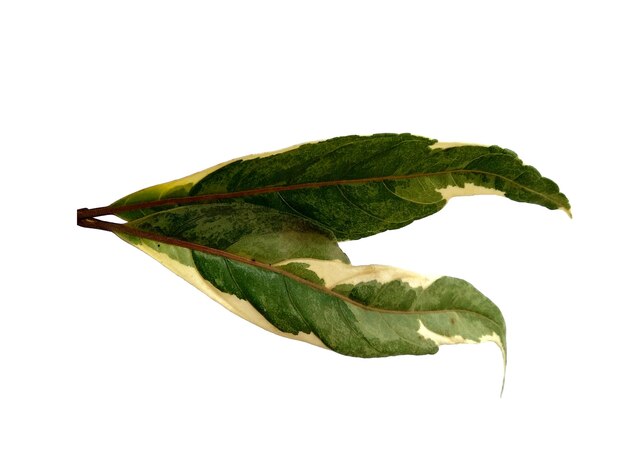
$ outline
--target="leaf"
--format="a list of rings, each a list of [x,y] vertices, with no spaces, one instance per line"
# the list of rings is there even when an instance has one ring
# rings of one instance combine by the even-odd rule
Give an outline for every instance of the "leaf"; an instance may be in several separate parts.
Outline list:
[[[132,220],[176,204],[203,203],[236,199],[288,213],[310,221],[334,233],[338,240],[356,239],[403,226],[439,211],[454,196],[485,194],[502,195],[515,201],[537,204],[550,209],[561,209],[569,213],[569,202],[554,182],[541,176],[535,168],[526,165],[511,151],[495,146],[438,143],[434,140],[407,134],[377,134],[370,136],[348,136],[292,147],[283,151],[250,156],[225,163],[182,179],[138,191],[114,203],[123,219]],[[135,205],[142,206],[128,211]]]
[[[122,198],[110,206],[77,211],[79,226],[111,231],[147,253],[235,313],[264,328],[285,337],[306,341],[346,355],[365,357],[435,353],[442,344],[494,342],[501,348],[506,363],[506,328],[501,312],[490,300],[465,281],[449,277],[430,279],[391,266],[352,266],[336,241],[354,239],[401,227],[438,211],[454,196],[495,193],[513,200],[571,212],[569,202],[554,182],[541,176],[535,168],[524,165],[512,151],[493,146],[446,143],[407,134],[379,134],[366,137],[350,136],[296,146],[284,150],[240,158],[181,179],[147,188]],[[122,225],[97,218],[115,213],[129,222]]]
[[[181,207],[157,213],[127,224],[149,238],[120,234],[125,238],[225,306],[253,323],[283,336],[306,341],[350,356],[377,357],[404,354],[434,354],[440,344],[469,343],[493,341],[505,351],[505,324],[499,309],[467,282],[447,276],[432,280],[398,269],[384,266],[350,266],[332,235],[297,217],[268,208],[259,208],[247,203]],[[196,250],[150,239],[152,234],[199,245]],[[310,236],[311,243],[301,244],[303,236]],[[213,252],[202,251],[202,246],[212,247]],[[260,249],[254,245],[263,239],[264,243]]]

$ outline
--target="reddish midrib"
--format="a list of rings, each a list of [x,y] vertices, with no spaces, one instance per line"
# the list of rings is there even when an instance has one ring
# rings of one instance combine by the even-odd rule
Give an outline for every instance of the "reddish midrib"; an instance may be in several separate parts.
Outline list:
[[[523,186],[508,178],[488,172],[471,170],[454,170],[441,172],[423,173],[416,173],[408,175],[397,175],[345,180],[338,180],[319,182],[313,182],[288,185],[258,188],[234,192],[172,198],[148,201],[132,204],[116,206],[107,206],[90,209],[84,208],[77,211],[77,219],[83,219],[111,215],[145,209],[170,205],[190,204],[227,199],[247,197],[277,192],[342,185],[363,184],[374,182],[392,181],[450,174],[464,173],[479,174],[501,178],[513,185],[521,187],[530,192],[537,194],[559,206],[558,202],[543,194]]]

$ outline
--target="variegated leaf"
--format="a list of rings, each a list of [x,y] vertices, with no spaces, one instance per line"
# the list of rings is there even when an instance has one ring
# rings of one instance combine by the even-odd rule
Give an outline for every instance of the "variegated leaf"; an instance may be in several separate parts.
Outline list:
[[[249,156],[225,163],[184,178],[142,190],[121,199],[114,204],[122,217],[131,220],[177,204],[206,203],[237,198],[257,205],[274,208],[311,221],[335,234],[338,240],[356,239],[403,226],[439,211],[452,197],[481,194],[501,195],[516,201],[538,204],[551,209],[561,209],[569,213],[569,202],[554,182],[541,176],[535,168],[524,165],[514,152],[499,147],[452,143],[439,143],[434,140],[407,134],[378,134],[370,136],[349,136],[295,146],[281,151]]]
[[[441,344],[495,342],[505,351],[505,324],[499,309],[488,299],[465,281],[448,277],[430,279],[395,268],[384,266],[351,266],[338,247],[332,234],[289,214],[241,203],[182,207],[161,212],[133,221],[127,225],[137,231],[133,235],[119,234],[235,313],[268,330],[287,337],[306,341],[350,356],[375,357],[405,354],[433,354]],[[199,246],[180,246],[181,241]],[[177,244],[165,243],[169,237]],[[161,238],[156,240],[150,238],[154,234]],[[211,253],[201,247],[212,247]]]

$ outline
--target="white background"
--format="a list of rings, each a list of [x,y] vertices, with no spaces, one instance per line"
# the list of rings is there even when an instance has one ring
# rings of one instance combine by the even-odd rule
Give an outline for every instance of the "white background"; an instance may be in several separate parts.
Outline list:
[[[37,2],[8,0],[0,8],[0,134],[2,218],[2,285],[0,299],[0,469],[12,469],[451,468],[623,468],[625,334],[623,205],[624,145],[624,24],[617,2],[395,2],[201,2],[75,1]],[[446,274],[469,280],[499,305],[507,319],[509,356],[505,391],[500,399],[501,357],[494,344],[443,347],[436,356],[365,360],[346,357],[270,334],[236,317],[132,247],[110,234],[76,228],[75,209],[107,204],[131,191],[192,173],[230,158],[338,135],[407,132],[450,141],[505,145],[558,183],[571,200],[574,217],[497,197],[458,198],[440,213],[400,230],[344,245],[354,264],[383,263],[427,274]]]

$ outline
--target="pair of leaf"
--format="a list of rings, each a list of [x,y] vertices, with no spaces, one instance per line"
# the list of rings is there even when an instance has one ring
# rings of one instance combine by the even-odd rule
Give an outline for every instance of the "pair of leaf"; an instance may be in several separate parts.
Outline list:
[[[407,134],[379,134],[370,136],[347,136],[234,160],[184,178],[138,191],[104,208],[78,210],[79,225],[112,231],[152,256],[235,313],[274,333],[326,347],[342,354],[363,357],[436,353],[440,344],[496,342],[506,355],[505,323],[500,311],[490,300],[465,281],[449,277],[430,279],[389,266],[353,266],[336,242],[363,238],[386,230],[399,228],[441,210],[452,196],[493,193],[518,201],[569,211],[570,205],[555,183],[541,176],[533,167],[525,166],[513,152],[494,146],[447,144]],[[128,221],[125,225],[102,221],[95,217],[114,213]]]

